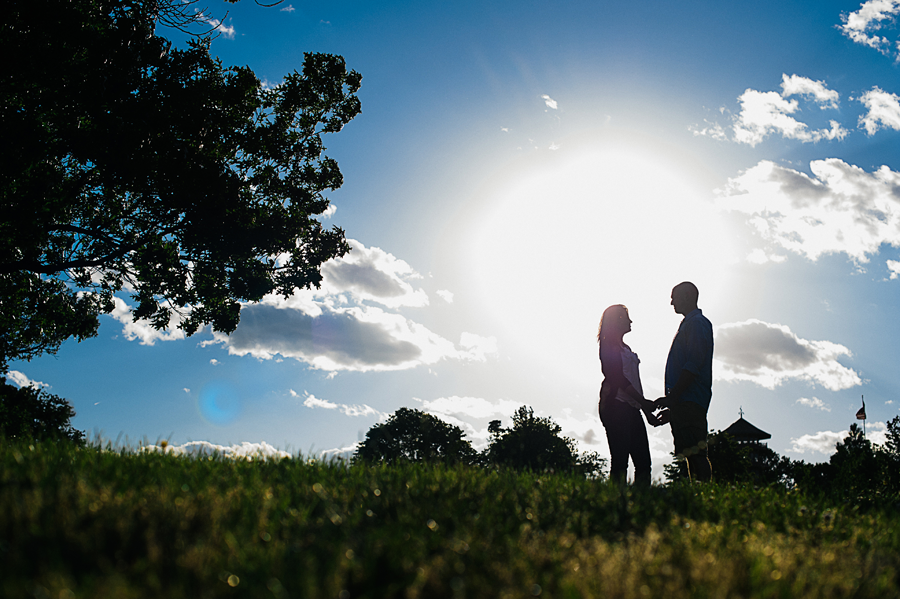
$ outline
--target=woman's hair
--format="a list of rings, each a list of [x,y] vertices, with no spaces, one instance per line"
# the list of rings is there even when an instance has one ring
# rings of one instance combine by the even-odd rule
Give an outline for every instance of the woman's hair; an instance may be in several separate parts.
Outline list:
[[[612,305],[605,309],[602,315],[598,329],[597,338],[598,343],[601,343],[603,339],[615,325],[613,323],[616,319],[621,317],[622,313],[627,317],[628,315],[628,310],[626,306],[619,304],[615,305]],[[604,323],[606,323],[606,330],[604,330]]]

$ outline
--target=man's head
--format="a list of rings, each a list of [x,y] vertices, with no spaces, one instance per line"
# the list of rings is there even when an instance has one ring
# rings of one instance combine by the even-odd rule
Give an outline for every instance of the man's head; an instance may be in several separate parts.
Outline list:
[[[687,282],[682,282],[673,288],[671,296],[671,303],[676,313],[686,316],[698,307],[698,302],[699,292],[697,288],[693,283]]]

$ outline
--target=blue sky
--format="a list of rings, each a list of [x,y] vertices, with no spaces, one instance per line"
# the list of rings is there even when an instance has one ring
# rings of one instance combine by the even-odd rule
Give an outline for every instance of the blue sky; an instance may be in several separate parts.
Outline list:
[[[371,426],[403,406],[425,410],[464,428],[477,448],[486,443],[488,421],[508,418],[522,404],[556,420],[582,449],[609,453],[595,407],[601,378],[594,337],[601,310],[614,302],[628,305],[635,325],[626,340],[639,355],[646,395],[659,396],[666,353],[680,319],[668,304],[671,287],[684,279],[699,285],[701,307],[717,329],[710,428],[725,429],[743,408],[746,419],[772,434],[771,448],[794,459],[824,461],[852,422],[865,395],[870,438],[877,441],[900,406],[898,295],[900,288],[900,113],[898,1],[565,3],[509,2],[293,2],[266,9],[246,0],[235,5],[211,3],[207,13],[224,21],[212,50],[225,64],[248,65],[271,86],[302,65],[303,51],[337,53],[362,75],[362,114],[325,143],[346,179],[324,221],[344,228],[354,250],[326,267],[324,288],[243,308],[241,325],[229,339],[205,330],[187,339],[131,323],[127,295],[102,323],[97,339],[66,343],[58,354],[11,365],[15,382],[39,382],[75,405],[74,426],[109,439],[207,443],[227,447],[247,442],[304,454],[349,452]],[[666,427],[650,431],[654,468],[658,476],[672,446]]]

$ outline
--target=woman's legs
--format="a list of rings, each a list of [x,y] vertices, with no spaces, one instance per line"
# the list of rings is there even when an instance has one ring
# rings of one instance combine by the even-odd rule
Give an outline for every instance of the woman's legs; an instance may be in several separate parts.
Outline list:
[[[651,461],[648,438],[645,425],[644,420],[639,410],[633,409],[633,413],[631,418],[630,453],[635,471],[634,477],[635,483],[649,486],[651,482]]]
[[[600,402],[600,417],[606,431],[611,457],[610,479],[626,482],[629,454],[634,465],[636,483],[649,485],[651,481],[651,461],[645,424],[639,410],[615,399]]]
[[[606,431],[611,457],[610,479],[625,483],[626,480],[627,468],[631,442],[631,428],[628,421],[628,411],[633,409],[617,399],[612,398],[600,402],[600,417]]]

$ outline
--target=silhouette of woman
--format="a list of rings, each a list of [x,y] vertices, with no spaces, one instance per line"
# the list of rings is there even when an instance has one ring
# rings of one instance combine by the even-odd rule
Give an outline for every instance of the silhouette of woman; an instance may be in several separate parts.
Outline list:
[[[631,331],[631,321],[627,308],[623,305],[611,305],[603,313],[597,335],[602,372],[604,376],[600,392],[599,413],[606,432],[611,454],[611,479],[625,482],[629,455],[634,465],[634,481],[639,484],[649,485],[651,481],[651,461],[647,434],[641,411],[646,414],[648,422],[657,427],[664,423],[653,414],[654,403],[644,398],[638,368],[639,358],[623,340],[624,335]]]

